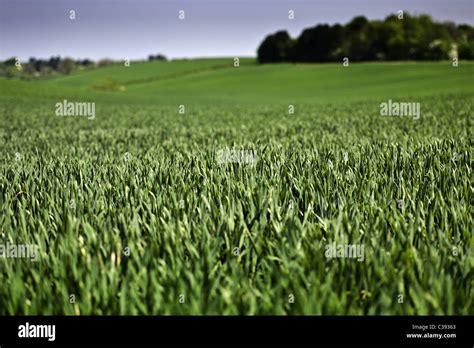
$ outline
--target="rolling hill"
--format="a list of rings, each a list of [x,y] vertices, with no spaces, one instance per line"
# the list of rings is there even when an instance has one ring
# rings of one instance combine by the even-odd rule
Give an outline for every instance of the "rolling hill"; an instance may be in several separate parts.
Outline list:
[[[167,62],[133,63],[128,67],[120,65],[77,72],[68,76],[61,76],[46,80],[29,82],[0,80],[0,87],[3,97],[11,95],[21,96],[36,95],[41,99],[63,95],[72,98],[93,98],[104,102],[160,105],[193,104],[228,104],[306,103],[311,104],[338,103],[368,100],[382,101],[391,98],[410,98],[457,93],[466,94],[474,94],[474,63],[462,62],[456,69],[447,62],[441,63],[362,63],[344,67],[340,64],[313,65],[309,64],[280,64],[260,66],[250,59],[242,59],[240,67],[233,67],[233,58],[222,59],[182,60]]]

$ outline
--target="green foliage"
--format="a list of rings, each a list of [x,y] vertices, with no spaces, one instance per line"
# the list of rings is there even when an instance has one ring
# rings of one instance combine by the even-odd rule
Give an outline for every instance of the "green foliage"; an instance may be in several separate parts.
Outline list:
[[[473,103],[472,64],[448,69],[439,64],[352,64],[349,70],[339,66],[280,66],[280,70],[252,65],[213,69],[201,62],[202,74],[193,73],[196,61],[187,64],[149,63],[136,68],[143,73],[148,66],[150,77],[166,64],[170,75],[130,83],[130,68],[108,67],[100,78],[111,76],[128,87],[122,94],[89,89],[99,76],[96,70],[47,81],[0,81],[2,107],[0,137],[0,243],[36,243],[40,249],[38,261],[0,258],[0,315],[13,314],[339,314],[362,315],[389,314],[474,314],[473,257],[472,112]],[[388,98],[421,102],[421,119],[380,117],[378,104]],[[63,99],[96,102],[96,119],[54,116],[54,103]],[[258,158],[255,167],[239,163],[217,164],[216,152],[225,147],[256,150]],[[331,242],[364,244],[365,260],[325,258],[325,246]],[[301,95],[294,114],[288,114],[288,104],[279,88],[285,84]],[[186,114],[178,114],[178,104],[186,104]],[[76,303],[70,303],[70,294],[75,294]],[[438,86],[430,89],[422,82]],[[182,293],[186,303],[178,302]]]
[[[60,72],[67,75],[71,73],[75,70],[76,66],[75,62],[72,59],[68,58],[64,58],[59,64],[59,72]]]
[[[34,78],[52,77],[53,75],[60,74],[68,75],[75,71],[77,68],[82,69],[93,67],[93,62],[88,59],[75,61],[70,58],[61,59],[58,55],[57,57],[51,57],[49,60],[39,59],[32,57],[26,62],[12,58],[8,59],[2,63],[0,61],[0,76],[8,78],[19,78],[27,80],[30,80]],[[13,73],[12,69],[17,69],[17,71]],[[4,67],[11,68],[6,70]]]
[[[459,45],[458,50],[459,54],[459,58],[462,59],[470,60],[474,59],[474,41],[470,42],[464,42]]]
[[[448,59],[452,46],[456,44],[461,46],[461,50],[457,56],[462,59],[472,59],[470,48],[474,42],[474,28],[467,25],[456,25],[452,23],[436,23],[427,15],[413,16],[405,12],[401,14],[388,16],[384,21],[375,20],[371,21],[362,16],[356,17],[350,22],[343,26],[322,24],[304,30],[293,45],[292,40],[286,32],[280,32],[266,37],[258,49],[258,59],[259,63],[285,62],[335,62],[347,57],[352,61],[397,60],[439,60]],[[277,40],[278,35],[281,39]]]
[[[269,35],[262,43],[258,49],[258,61],[261,63],[271,63],[288,61],[292,61],[292,49],[295,44],[294,40],[291,39],[289,35],[286,31],[280,31],[272,35]]]
[[[98,67],[105,67],[110,66],[114,64],[114,61],[110,59],[101,59],[103,60],[99,60],[98,65]]]

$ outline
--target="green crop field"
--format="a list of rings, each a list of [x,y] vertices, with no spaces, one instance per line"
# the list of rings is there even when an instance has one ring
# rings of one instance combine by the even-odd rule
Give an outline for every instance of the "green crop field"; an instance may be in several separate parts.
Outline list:
[[[35,258],[0,257],[0,314],[66,314],[70,315],[127,314],[304,314],[351,315],[474,314],[474,243],[473,130],[474,64],[461,61],[458,68],[448,63],[359,63],[344,67],[340,64],[282,64],[259,66],[251,59],[241,59],[239,68],[228,58],[114,65],[36,81],[0,79],[0,245],[36,245]],[[95,103],[95,116],[56,116],[57,106],[62,101]],[[382,102],[419,103],[420,116],[381,116]],[[358,246],[358,257],[328,253],[332,246]]]

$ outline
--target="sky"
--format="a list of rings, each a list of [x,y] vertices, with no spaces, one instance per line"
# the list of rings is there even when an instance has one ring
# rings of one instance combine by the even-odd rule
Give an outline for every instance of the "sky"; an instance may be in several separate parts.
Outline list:
[[[266,35],[284,29],[296,38],[303,29],[322,23],[346,23],[359,14],[371,19],[380,19],[404,9],[412,14],[428,13],[436,20],[474,25],[474,0],[0,0],[0,59],[15,57],[25,60],[30,57],[45,58],[58,55],[78,59],[89,58],[95,60],[103,58],[122,59],[145,59],[150,54],[163,54],[169,58],[222,57],[255,57],[257,48]],[[294,11],[294,20],[288,19],[289,10]],[[75,10],[75,20],[70,19],[70,10]],[[179,18],[180,10],[184,11],[184,20]]]

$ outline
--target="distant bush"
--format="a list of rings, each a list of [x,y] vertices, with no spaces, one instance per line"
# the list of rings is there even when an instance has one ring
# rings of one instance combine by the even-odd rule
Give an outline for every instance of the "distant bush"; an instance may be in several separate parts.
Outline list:
[[[106,91],[121,91],[125,90],[125,86],[122,85],[117,81],[113,79],[108,78],[98,82],[92,85],[92,88],[97,90]]]
[[[148,57],[148,61],[152,61],[156,60],[161,61],[165,61],[167,60],[166,56],[165,56],[161,54],[156,54],[158,55],[149,55]]]
[[[110,59],[100,59],[98,63],[98,67],[104,67],[109,66],[115,63],[114,62],[114,61]]]
[[[474,58],[474,42],[472,41],[470,42],[465,42],[461,43],[458,47],[458,55],[460,59],[473,60]]]
[[[75,62],[71,59],[70,58],[66,58],[60,62],[58,69],[61,73],[65,74],[69,74],[75,70],[76,66]]]
[[[21,75],[20,69],[19,71],[15,66],[7,66],[5,70],[5,77],[9,78],[13,78],[18,77]]]

